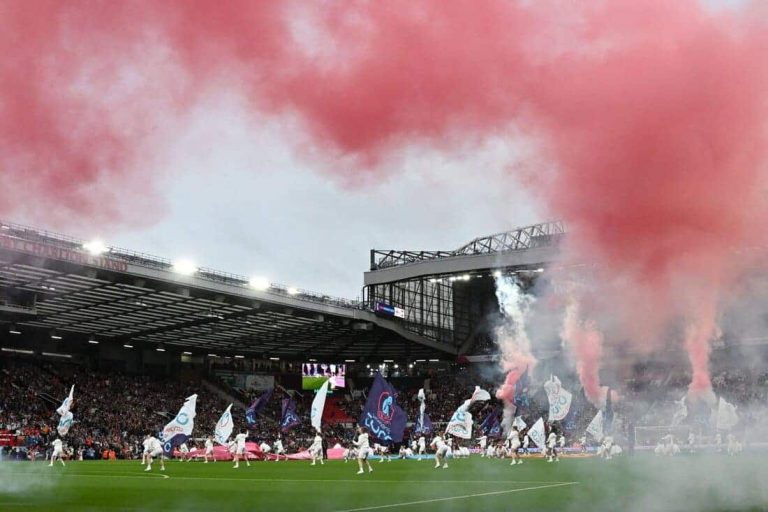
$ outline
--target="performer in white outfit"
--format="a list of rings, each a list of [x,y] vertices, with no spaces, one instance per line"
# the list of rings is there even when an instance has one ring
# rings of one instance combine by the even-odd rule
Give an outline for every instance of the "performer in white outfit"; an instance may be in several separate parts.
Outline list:
[[[319,431],[314,438],[312,444],[309,449],[310,455],[312,459],[311,465],[316,465],[316,461],[319,460],[321,465],[324,465],[322,454],[322,438]]]
[[[248,455],[246,448],[247,433],[244,430],[235,436],[234,444],[235,443],[234,463],[233,468],[235,469],[239,468],[239,462],[241,458],[245,460],[247,466],[250,467]]]
[[[509,444],[510,454],[513,459],[510,465],[515,465],[523,463],[519,453],[521,446],[519,431],[517,426],[513,426],[507,438]]]
[[[369,473],[374,471],[367,459],[370,450],[369,443],[369,439],[367,431],[364,427],[358,427],[358,436],[357,440],[353,442],[358,451],[357,459],[358,461],[359,470],[357,474],[364,474],[363,465],[364,461],[368,468]]]
[[[64,451],[63,446],[62,440],[60,438],[56,438],[52,443],[53,449],[50,460],[49,467],[52,467],[57,459],[61,462],[62,466],[66,466],[65,465],[63,458]]]
[[[447,461],[446,461],[450,448],[443,440],[438,434],[432,440],[430,445],[435,451],[435,461],[436,459],[435,469],[436,469],[442,466],[443,470],[448,468]]]
[[[216,460],[213,454],[214,445],[213,439],[210,435],[205,442],[205,448],[204,459],[205,463],[208,463],[209,458],[212,458],[214,463]]]

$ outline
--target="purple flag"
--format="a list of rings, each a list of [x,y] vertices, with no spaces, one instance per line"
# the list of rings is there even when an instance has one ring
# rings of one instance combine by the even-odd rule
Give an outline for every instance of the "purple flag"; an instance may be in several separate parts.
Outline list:
[[[245,418],[246,416],[246,422],[249,427],[253,427],[256,423],[256,418],[259,412],[265,408],[271,397],[273,393],[274,389],[270,389],[263,394],[252,403],[252,404],[246,411]]]
[[[415,433],[424,434],[428,434],[432,432],[433,428],[431,420],[426,412],[425,412],[423,416],[423,425],[417,420],[414,430]]]
[[[282,410],[281,431],[285,433],[300,424],[300,419],[296,412],[296,403],[291,399],[287,398],[282,400]]]
[[[369,393],[365,407],[358,423],[367,428],[373,438],[383,442],[391,442],[398,443],[402,441],[407,419],[406,414],[396,402],[396,390],[378,373]]]
[[[500,438],[502,435],[502,429],[500,420],[501,416],[501,408],[497,407],[487,416],[480,426],[480,430],[489,437],[496,438]]]

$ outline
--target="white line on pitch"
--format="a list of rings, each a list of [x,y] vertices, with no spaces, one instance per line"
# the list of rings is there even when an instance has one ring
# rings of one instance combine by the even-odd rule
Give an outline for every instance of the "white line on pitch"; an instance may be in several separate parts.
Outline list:
[[[512,493],[565,486],[578,484],[578,482],[565,482],[561,483],[521,488],[501,491],[495,491],[450,497],[429,499],[409,502],[404,502],[392,504],[366,507],[350,509],[346,509],[338,512],[357,512],[407,506],[424,504],[438,502],[496,495],[508,494]]]
[[[164,479],[171,479],[169,475],[161,473],[153,473],[142,475],[120,474],[111,473],[99,474],[77,473],[57,473],[50,475],[53,477],[84,477],[107,478],[141,478],[146,479],[152,477],[161,477]],[[40,475],[36,473],[25,473],[31,475]],[[26,474],[24,473],[15,473],[18,474]]]
[[[368,483],[396,485],[410,484],[414,485],[431,484],[450,484],[454,483],[471,484],[549,484],[572,484],[575,482],[545,481],[526,481],[504,480],[443,480],[421,481],[379,480],[357,479],[282,479],[250,478],[244,477],[240,478],[228,477],[219,478],[215,477],[177,476],[173,476],[173,480],[199,480],[222,481],[272,482],[276,482],[297,483],[301,482],[334,483]]]

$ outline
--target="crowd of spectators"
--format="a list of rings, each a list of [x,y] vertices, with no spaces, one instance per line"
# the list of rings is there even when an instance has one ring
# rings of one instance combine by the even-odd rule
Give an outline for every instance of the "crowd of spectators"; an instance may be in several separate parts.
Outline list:
[[[0,358],[0,433],[22,439],[22,448],[28,453],[45,452],[55,435],[59,418],[55,410],[75,383],[74,408],[75,421],[65,440],[76,456],[86,458],[139,458],[142,438],[148,432],[159,432],[177,411],[187,396],[198,393],[194,438],[204,438],[211,434],[219,416],[228,404],[227,393],[241,402],[233,408],[236,428],[245,428],[244,408],[262,392],[237,395],[222,382],[216,383],[225,393],[208,391],[199,380],[99,372],[76,364],[59,363],[55,364],[29,359]],[[644,427],[671,424],[679,399],[685,395],[690,376],[688,369],[678,364],[649,363],[637,366],[629,379],[615,389],[615,428],[626,429],[629,424]],[[398,401],[410,420],[406,440],[410,435],[410,429],[419,413],[418,389],[424,387],[427,393],[427,412],[437,429],[443,429],[458,406],[471,395],[476,384],[493,393],[503,376],[489,367],[479,365],[458,366],[420,377],[411,375],[388,378],[398,391]],[[315,434],[308,420],[314,392],[288,391],[279,386],[249,431],[250,440],[272,444],[279,435],[288,450],[294,452],[308,448]],[[714,393],[737,405],[745,422],[762,422],[768,418],[764,404],[768,395],[768,371],[759,363],[745,365],[743,361],[722,358],[712,363]],[[349,387],[335,391],[331,397],[333,414],[327,416],[323,431],[326,446],[347,445],[354,435],[354,424],[361,414],[372,378],[348,379]],[[564,387],[574,392],[571,413],[554,427],[572,441],[581,436],[598,409],[585,398],[574,373],[558,372]],[[528,391],[525,404],[519,412],[530,426],[539,417],[548,418],[548,398],[539,382]],[[288,397],[294,400],[303,423],[287,433],[280,433],[282,400]],[[710,419],[711,408],[701,414],[691,404],[682,424],[701,431]],[[476,427],[492,411],[502,406],[495,398],[472,408]]]

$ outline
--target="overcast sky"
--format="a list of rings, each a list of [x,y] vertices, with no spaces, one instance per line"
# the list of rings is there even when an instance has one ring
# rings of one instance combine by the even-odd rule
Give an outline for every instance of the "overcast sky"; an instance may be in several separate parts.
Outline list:
[[[274,121],[242,117],[237,98],[221,96],[200,107],[180,131],[172,146],[158,152],[158,170],[173,169],[164,179],[163,192],[167,210],[156,225],[111,233],[77,233],[84,237],[99,236],[105,243],[169,258],[189,258],[199,265],[239,274],[264,276],[275,282],[353,299],[360,294],[363,272],[368,269],[370,248],[425,249],[454,249],[472,238],[543,220],[533,200],[510,179],[504,168],[516,155],[515,145],[500,138],[479,147],[466,147],[450,154],[415,147],[400,159],[388,164],[382,179],[365,186],[349,187],[322,170],[333,162],[319,162],[296,149],[296,131]]]

